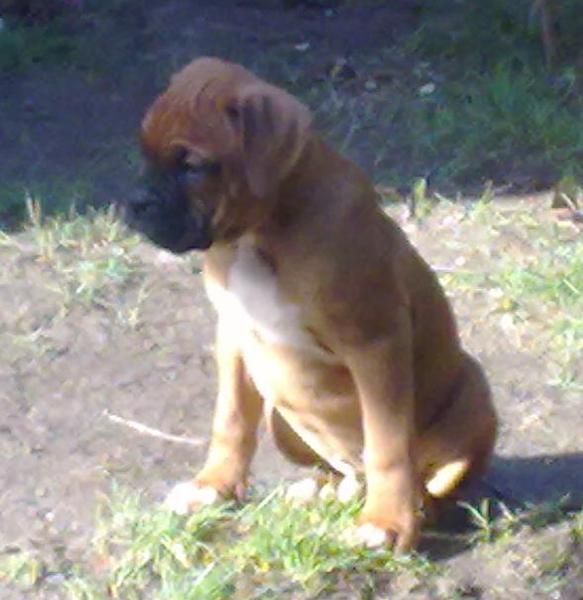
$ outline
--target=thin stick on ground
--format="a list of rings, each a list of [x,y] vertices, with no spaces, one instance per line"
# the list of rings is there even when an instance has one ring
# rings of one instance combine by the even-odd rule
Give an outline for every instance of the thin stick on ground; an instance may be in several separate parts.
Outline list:
[[[146,435],[171,442],[199,447],[206,443],[204,439],[200,438],[195,438],[165,433],[157,429],[148,426],[136,421],[124,418],[109,412],[108,410],[104,410],[104,415],[107,419],[114,423],[127,427],[141,434]]]

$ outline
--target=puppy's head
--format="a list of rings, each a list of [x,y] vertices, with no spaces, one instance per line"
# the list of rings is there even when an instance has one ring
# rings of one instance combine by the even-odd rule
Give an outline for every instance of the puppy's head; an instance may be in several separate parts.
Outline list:
[[[158,245],[177,253],[195,249],[206,249],[215,242],[233,239],[258,225],[272,213],[277,202],[277,192],[300,158],[309,138],[311,116],[306,107],[284,91],[262,81],[240,66],[209,58],[202,58],[195,61],[174,76],[167,91],[156,100],[143,119],[141,135],[142,149],[146,161],[139,193],[127,202],[125,213],[128,223]]]

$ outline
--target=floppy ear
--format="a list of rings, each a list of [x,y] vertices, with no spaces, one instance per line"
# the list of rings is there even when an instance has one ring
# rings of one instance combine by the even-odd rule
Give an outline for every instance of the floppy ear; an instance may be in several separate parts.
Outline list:
[[[227,106],[227,114],[239,140],[239,150],[248,185],[255,196],[263,197],[273,190],[280,181],[286,176],[297,161],[306,143],[311,122],[310,110],[298,100],[284,91],[268,84],[259,83],[245,86]]]

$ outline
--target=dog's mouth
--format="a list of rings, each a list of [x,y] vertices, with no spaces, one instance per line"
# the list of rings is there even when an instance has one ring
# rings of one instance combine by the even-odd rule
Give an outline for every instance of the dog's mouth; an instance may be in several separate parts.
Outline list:
[[[209,218],[204,218],[203,224],[197,224],[193,227],[187,228],[182,237],[175,242],[170,244],[167,249],[175,253],[179,254],[194,250],[204,251],[211,247],[213,243],[213,236],[212,229]]]
[[[136,192],[124,202],[123,209],[124,218],[129,227],[139,232],[156,245],[179,255],[192,250],[207,250],[212,244],[214,239],[213,214],[214,210],[199,197],[190,180],[193,175],[190,171],[186,174],[175,169],[168,171],[149,168],[140,177]],[[203,172],[202,168],[195,171],[198,178]]]

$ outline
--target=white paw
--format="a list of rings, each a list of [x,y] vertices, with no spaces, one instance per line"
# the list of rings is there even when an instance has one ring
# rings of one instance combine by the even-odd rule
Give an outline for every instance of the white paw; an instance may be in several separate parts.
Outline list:
[[[286,491],[286,499],[298,504],[304,504],[310,502],[318,495],[319,485],[316,479],[310,478],[306,478],[289,485]]]
[[[361,494],[363,487],[362,483],[357,480],[355,476],[346,476],[339,484],[336,492],[336,496],[339,502],[344,503],[348,503]]]
[[[173,512],[179,515],[185,515],[198,507],[215,504],[221,499],[220,494],[215,488],[208,486],[199,486],[190,480],[189,482],[182,482],[175,485],[166,497],[164,502],[164,506]]]
[[[369,548],[378,548],[388,543],[388,536],[385,530],[376,526],[371,523],[365,523],[357,528],[353,535],[353,542],[360,545],[363,545]]]

